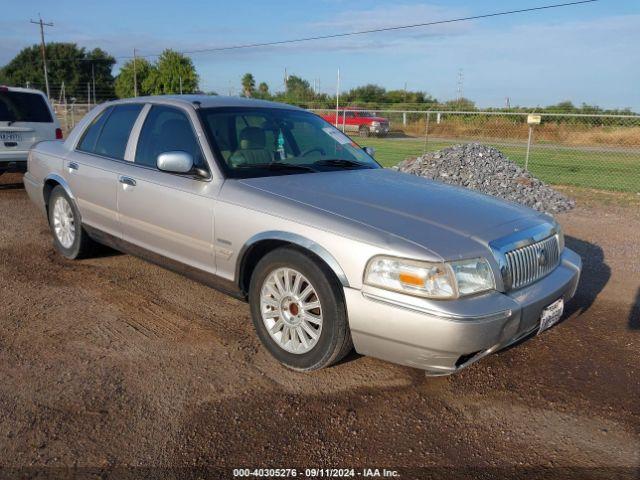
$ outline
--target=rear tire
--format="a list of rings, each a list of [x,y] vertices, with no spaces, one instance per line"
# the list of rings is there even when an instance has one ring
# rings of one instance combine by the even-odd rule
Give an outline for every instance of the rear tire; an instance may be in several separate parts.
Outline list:
[[[299,371],[311,371],[330,366],[343,358],[353,349],[342,288],[330,269],[323,263],[294,248],[279,248],[267,254],[258,263],[250,280],[249,299],[254,326],[261,342],[274,357],[287,367]]]
[[[49,198],[48,209],[49,224],[53,235],[54,246],[58,252],[68,259],[77,259],[86,258],[92,255],[97,244],[92,240],[82,226],[80,214],[78,208],[68,195],[64,188],[59,185],[53,189]]]

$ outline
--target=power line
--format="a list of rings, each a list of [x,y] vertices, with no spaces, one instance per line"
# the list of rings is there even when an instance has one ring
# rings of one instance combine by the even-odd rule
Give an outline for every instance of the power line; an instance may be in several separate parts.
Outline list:
[[[224,51],[283,45],[287,44],[330,39],[384,32],[410,29],[466,21],[496,17],[565,7],[597,2],[599,0],[580,0],[577,1],[513,10],[441,20],[412,24],[364,30],[351,32],[347,32],[275,41],[242,44],[220,47],[216,47],[181,51],[177,52],[186,55],[204,53],[211,53]],[[136,58],[152,58],[162,55],[157,53],[144,55],[137,54]],[[90,59],[57,59],[56,61],[101,61]],[[131,59],[135,57],[129,55],[113,57],[117,60],[122,60]]]
[[[596,2],[599,0],[581,0],[572,2],[557,4],[507,11],[443,20],[420,23],[350,32],[324,35],[277,41],[245,44],[230,46],[201,49],[179,52],[187,55],[192,54],[242,49],[270,46],[274,46],[286,44],[337,38],[375,33],[408,29],[473,20],[543,10]],[[144,57],[154,57],[159,56],[159,54],[151,54]],[[131,58],[129,57],[119,57],[122,58]]]

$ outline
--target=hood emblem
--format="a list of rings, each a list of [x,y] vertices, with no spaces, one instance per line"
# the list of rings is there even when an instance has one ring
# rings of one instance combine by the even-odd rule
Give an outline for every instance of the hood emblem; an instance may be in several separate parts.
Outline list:
[[[543,248],[538,251],[537,258],[537,262],[539,266],[543,266],[547,265],[548,261],[548,257],[545,249]]]

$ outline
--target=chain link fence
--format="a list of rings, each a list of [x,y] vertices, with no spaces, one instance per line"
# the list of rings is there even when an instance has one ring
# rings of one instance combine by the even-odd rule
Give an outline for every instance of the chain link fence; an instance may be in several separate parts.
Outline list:
[[[392,166],[409,157],[413,157],[459,143],[478,142],[495,147],[511,159],[547,183],[608,190],[640,193],[640,116],[627,115],[541,114],[540,124],[530,126],[527,121],[528,114],[512,112],[479,112],[368,110],[372,114],[389,119],[390,131],[386,136],[357,139],[358,131],[347,126],[349,112],[358,112],[362,110],[340,109],[338,116],[338,127],[356,138],[360,144],[375,147],[377,160],[385,166]],[[56,103],[54,108],[66,135],[94,105],[90,103]],[[335,118],[336,110],[310,109],[316,113]]]
[[[541,114],[540,124],[528,125],[528,113],[504,112],[403,111],[393,110],[367,110],[371,114],[388,119],[391,131],[385,136],[358,139],[359,143],[377,148],[377,160],[386,166],[392,166],[407,158],[461,143],[478,142],[497,148],[512,160],[531,171],[537,177],[549,183],[617,191],[640,192],[640,116],[627,115]],[[363,110],[339,110],[337,126],[352,136],[359,136],[357,129],[349,126],[349,113]],[[312,110],[317,113],[335,118],[336,110]]]

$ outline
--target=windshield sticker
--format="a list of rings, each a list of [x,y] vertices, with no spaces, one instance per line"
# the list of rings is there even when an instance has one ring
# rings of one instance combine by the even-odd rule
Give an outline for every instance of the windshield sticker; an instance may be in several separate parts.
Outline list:
[[[344,145],[353,143],[351,139],[340,131],[335,129],[331,127],[323,127],[323,131],[329,135],[340,144]]]

